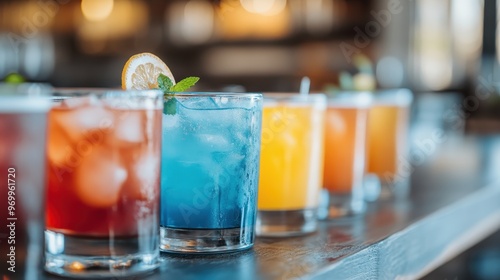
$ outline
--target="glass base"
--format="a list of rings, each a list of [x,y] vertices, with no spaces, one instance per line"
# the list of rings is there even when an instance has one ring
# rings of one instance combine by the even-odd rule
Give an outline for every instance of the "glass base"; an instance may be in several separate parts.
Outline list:
[[[329,196],[327,192],[326,199],[322,199],[322,202],[319,210],[318,211],[318,218],[322,220],[329,219],[333,219],[347,217],[355,216],[364,213],[366,209],[366,202],[362,199],[354,199],[352,194],[329,194]]]
[[[173,253],[188,254],[192,253],[199,254],[224,253],[234,252],[251,248],[253,245],[254,238],[252,229],[241,228],[221,229],[184,229],[160,227],[160,250],[164,252]]]
[[[316,231],[317,227],[316,209],[305,209],[301,210],[294,210],[272,211],[258,211],[256,230],[256,234],[259,236],[272,237],[276,237],[295,236],[307,234]]]
[[[152,248],[151,244],[158,244],[149,238],[103,238],[104,239],[72,236],[47,230],[45,232],[45,269],[47,272],[61,276],[77,278],[106,278],[141,275],[154,270],[159,266],[159,252],[157,248]],[[147,247],[145,250],[141,248]]]
[[[408,198],[410,193],[410,189],[409,180],[403,180],[393,181],[389,180],[381,179],[381,185],[380,200],[403,200]]]

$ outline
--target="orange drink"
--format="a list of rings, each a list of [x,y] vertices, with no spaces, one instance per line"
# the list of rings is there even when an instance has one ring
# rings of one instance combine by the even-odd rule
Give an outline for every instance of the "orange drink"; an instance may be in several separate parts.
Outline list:
[[[375,98],[375,102],[369,113],[368,132],[368,172],[376,174],[379,178],[382,184],[381,197],[405,196],[408,191],[408,176],[402,176],[401,171],[402,165],[400,161],[405,157],[408,152],[408,145],[407,140],[409,116],[409,110],[412,100],[412,92],[406,89],[396,89],[376,93]]]
[[[365,207],[363,195],[363,181],[365,166],[366,126],[369,106],[372,98],[371,94],[363,92],[342,92],[328,99],[328,106],[326,114],[325,127],[325,142],[323,185],[328,194],[328,206],[319,213],[319,218],[333,218],[358,213],[363,211]]]
[[[324,117],[326,102],[325,96],[317,94],[306,96],[300,96],[296,94],[264,94],[264,101],[261,152],[258,204],[257,234],[270,236],[293,235],[314,231],[316,227],[316,211],[318,206],[319,192],[321,188]]]

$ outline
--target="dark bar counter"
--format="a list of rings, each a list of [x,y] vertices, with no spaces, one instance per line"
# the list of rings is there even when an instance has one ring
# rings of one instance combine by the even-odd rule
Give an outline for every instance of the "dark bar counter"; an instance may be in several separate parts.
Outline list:
[[[412,191],[409,199],[405,201],[387,201],[371,203],[365,216],[340,220],[321,222],[318,232],[303,237],[283,238],[257,238],[254,248],[241,253],[193,256],[161,254],[162,263],[159,270],[148,275],[123,279],[145,279],[149,280],[170,279],[374,279],[415,279],[426,274],[480,241],[500,228],[500,137],[473,137],[469,136],[449,139],[428,156],[428,160],[420,166],[412,166]],[[62,279],[42,272],[42,279]]]

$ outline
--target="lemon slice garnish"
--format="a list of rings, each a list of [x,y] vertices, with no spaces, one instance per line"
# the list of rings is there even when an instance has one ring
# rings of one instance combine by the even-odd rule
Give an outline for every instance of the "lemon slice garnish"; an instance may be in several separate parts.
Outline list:
[[[128,90],[141,90],[154,89],[158,88],[158,81],[157,81],[159,74],[163,74],[171,79],[174,85],[176,83],[172,73],[166,64],[158,57],[150,53],[141,53],[133,56],[126,62],[122,72],[122,88]]]

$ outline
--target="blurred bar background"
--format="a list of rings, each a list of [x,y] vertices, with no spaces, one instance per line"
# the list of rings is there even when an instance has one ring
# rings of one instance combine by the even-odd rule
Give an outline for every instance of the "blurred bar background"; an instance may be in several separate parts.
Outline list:
[[[133,54],[147,51],[157,54],[168,64],[178,78],[193,75],[202,77],[198,90],[271,91],[297,91],[301,76],[310,76],[313,91],[327,91],[338,86],[343,73],[350,73],[359,88],[370,87],[375,83],[380,88],[408,87],[416,93],[414,119],[424,123],[431,117],[438,120],[439,125],[461,131],[465,126],[472,131],[498,131],[500,126],[497,121],[500,102],[499,41],[497,22],[499,7],[496,0],[225,0],[176,0],[172,1],[146,0],[0,0],[0,80],[10,73],[19,73],[29,81],[49,83],[57,87],[119,87],[122,68],[126,60]],[[417,126],[415,134],[425,133],[425,129]],[[447,117],[443,110],[451,111]]]
[[[201,76],[198,90],[294,91],[298,89],[300,77],[307,75],[312,79],[312,91],[325,91],[338,86],[341,72],[369,74],[354,78],[356,83],[370,86],[376,78],[376,85],[381,88],[409,87],[417,94],[415,116],[439,114],[447,102],[454,101],[456,112],[465,112],[461,120],[471,131],[498,130],[499,124],[493,120],[499,116],[499,47],[497,24],[498,6],[496,0],[214,0],[30,0],[0,0],[0,79],[13,72],[19,73],[31,81],[47,82],[58,87],[119,87],[122,67],[132,54],[148,51],[157,54],[168,64],[178,79],[190,75]],[[360,56],[368,58],[372,65],[360,65],[355,60]]]
[[[425,90],[439,90],[463,88],[477,72],[480,60],[483,39],[483,2],[474,0],[431,1],[387,0],[374,1],[348,0],[232,0],[207,1],[203,0],[175,1],[91,0],[74,1],[39,0],[35,1],[0,1],[2,36],[1,76],[16,70],[34,80],[48,80],[57,85],[98,86],[111,86],[119,84],[119,74],[124,60],[134,53],[147,50],[161,55],[173,69],[181,74],[194,72],[216,86],[233,83],[264,90],[289,86],[288,80],[304,75],[310,75],[317,89],[327,83],[333,83],[339,70],[350,69],[353,55],[359,53],[369,56],[377,66],[377,80],[381,86],[410,86]],[[490,58],[496,52],[484,47],[484,58]],[[391,13],[389,5],[396,6]]]
[[[122,68],[127,58],[136,53],[147,51],[157,54],[168,64],[178,78],[193,74],[202,78],[199,90],[296,91],[301,77],[306,75],[311,78],[313,91],[324,91],[333,86],[338,86],[341,70],[355,75],[359,72],[373,76],[379,88],[408,87],[418,94],[454,92],[461,106],[476,107],[470,114],[483,121],[469,125],[470,129],[496,127],[494,118],[499,116],[499,50],[497,24],[498,6],[496,0],[214,0],[143,0],[25,0],[17,1],[0,0],[0,79],[13,72],[19,73],[30,81],[44,81],[59,87],[119,87]],[[367,71],[355,61],[360,55],[368,58],[372,64]],[[364,83],[362,75],[357,82]],[[437,100],[446,94],[437,94]]]
[[[301,76],[311,77],[313,91],[328,91],[339,86],[341,73],[350,73],[361,88],[370,87],[374,81],[378,88],[409,87],[415,94],[412,130],[412,145],[425,138],[435,129],[457,132],[500,133],[500,56],[499,25],[500,6],[496,0],[173,0],[0,0],[0,81],[12,73],[19,73],[29,81],[49,83],[57,87],[120,87],[122,67],[131,55],[142,52],[151,52],[164,59],[178,79],[191,75],[201,77],[198,90],[268,91],[298,91]],[[455,154],[454,148],[444,149]]]

